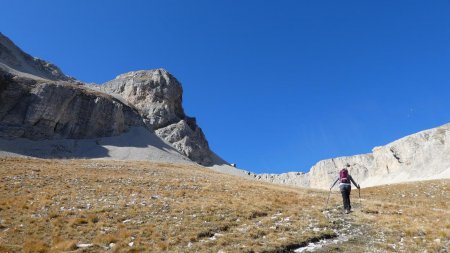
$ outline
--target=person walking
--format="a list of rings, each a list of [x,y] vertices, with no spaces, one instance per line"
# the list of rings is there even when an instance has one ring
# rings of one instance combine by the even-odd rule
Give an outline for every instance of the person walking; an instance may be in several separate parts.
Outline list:
[[[360,190],[360,186],[354,181],[352,177],[348,172],[348,168],[350,168],[350,164],[347,163],[343,169],[339,172],[339,176],[330,188],[330,191],[338,181],[340,181],[339,186],[342,195],[343,201],[344,210],[346,214],[350,213],[351,211],[351,204],[350,200],[351,186],[350,182],[351,182]]]

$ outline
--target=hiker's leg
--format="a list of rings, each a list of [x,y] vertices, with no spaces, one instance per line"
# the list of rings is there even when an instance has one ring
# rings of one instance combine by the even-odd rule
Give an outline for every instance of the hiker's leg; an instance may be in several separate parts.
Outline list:
[[[351,210],[351,202],[350,198],[351,192],[351,187],[349,187],[348,192],[348,210]]]
[[[342,186],[340,186],[340,191],[342,196],[343,204],[343,208],[345,209],[346,202],[345,199],[345,192]]]
[[[345,186],[343,185],[340,186],[341,193],[343,200],[343,206],[344,210],[347,210],[348,208],[348,192]]]
[[[350,192],[348,188],[349,187],[345,187],[345,208],[346,210],[350,210],[350,201],[349,196],[350,198]]]

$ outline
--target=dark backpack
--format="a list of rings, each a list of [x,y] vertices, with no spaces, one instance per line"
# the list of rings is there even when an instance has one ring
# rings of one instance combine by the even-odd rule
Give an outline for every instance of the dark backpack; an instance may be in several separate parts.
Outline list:
[[[339,179],[341,183],[349,183],[349,179],[348,170],[344,169],[342,169],[339,174]]]

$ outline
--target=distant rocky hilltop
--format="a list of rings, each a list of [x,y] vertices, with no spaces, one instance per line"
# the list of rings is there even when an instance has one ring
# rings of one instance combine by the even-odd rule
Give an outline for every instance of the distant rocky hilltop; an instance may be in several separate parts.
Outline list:
[[[321,161],[312,167],[308,173],[294,172],[279,174],[250,174],[253,178],[264,181],[295,186],[328,189],[337,177],[339,171],[348,162],[351,166],[350,173],[359,184],[364,187],[385,184],[431,179],[450,178],[450,123],[442,126],[424,131],[405,137],[381,147],[375,147],[372,153],[352,156],[335,158]]]
[[[116,136],[126,132],[132,127],[145,127],[150,132],[158,136],[188,158],[202,165],[210,166],[218,163],[227,164],[210,150],[208,143],[201,129],[196,123],[195,118],[186,116],[182,106],[182,86],[170,73],[163,69],[131,72],[126,74],[120,75],[115,79],[102,85],[88,85],[67,76],[56,66],[45,61],[32,57],[24,52],[5,36],[0,33],[0,138],[11,140],[19,138],[34,140],[65,139],[87,139]]]

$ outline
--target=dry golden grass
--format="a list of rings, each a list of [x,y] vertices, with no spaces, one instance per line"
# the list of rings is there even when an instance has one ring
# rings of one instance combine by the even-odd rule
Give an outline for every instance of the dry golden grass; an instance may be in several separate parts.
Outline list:
[[[284,248],[288,245],[303,244],[315,238],[334,236],[329,228],[332,224],[324,220],[319,207],[324,203],[323,192],[293,189],[245,180],[240,178],[219,174],[198,166],[175,165],[145,162],[22,159],[16,158],[2,158],[0,170],[0,212],[1,218],[0,243],[4,251],[51,252],[75,249],[77,244],[91,243],[95,245],[84,250],[94,252],[109,249],[118,252],[139,251],[166,252],[216,252],[220,250],[227,252],[252,252],[273,251]],[[320,231],[312,231],[311,223],[320,226]]]
[[[448,249],[449,239],[449,180],[363,189],[363,209],[357,207],[354,213],[341,220],[332,220],[323,213],[327,192],[286,187],[245,180],[237,177],[219,174],[198,166],[179,165],[145,162],[78,160],[49,160],[14,158],[0,158],[0,252],[56,252],[77,250],[81,244],[93,244],[77,251],[88,252],[198,252],[277,252],[290,250],[321,238],[333,238],[346,221],[355,225],[362,234],[356,234],[347,242],[326,246],[322,251],[369,252],[368,248],[386,252],[421,252],[426,249],[430,252]],[[329,205],[339,210],[340,198],[333,197]]]
[[[363,190],[365,201],[364,200],[362,211],[357,216],[361,221],[372,225],[374,233],[380,235],[377,243],[379,247],[394,252],[448,252],[450,240],[450,180],[434,180],[418,182],[374,187]]]
[[[450,180],[446,179],[380,186],[368,188],[361,190],[362,204],[358,203],[358,191],[354,189],[352,194],[355,211],[351,214],[352,222],[362,227],[363,235],[354,237],[350,241],[337,246],[329,247],[320,252],[438,252],[448,252],[450,241]],[[335,196],[332,206],[336,207],[340,197]]]

